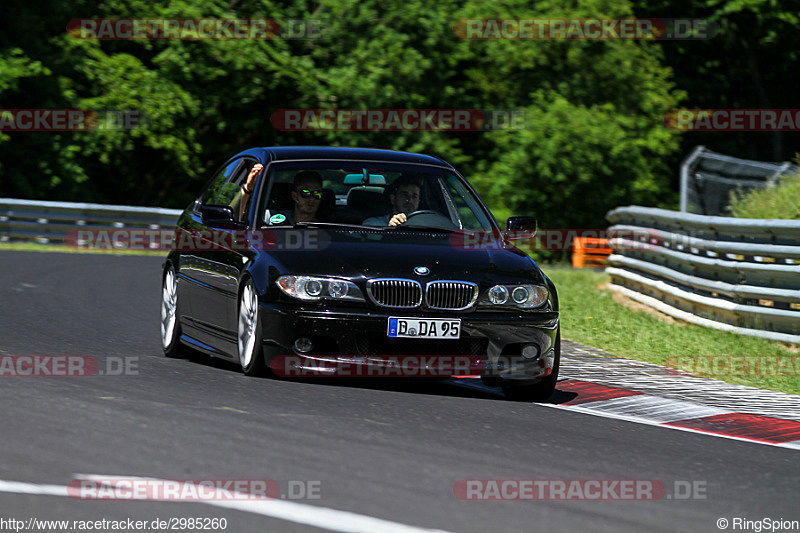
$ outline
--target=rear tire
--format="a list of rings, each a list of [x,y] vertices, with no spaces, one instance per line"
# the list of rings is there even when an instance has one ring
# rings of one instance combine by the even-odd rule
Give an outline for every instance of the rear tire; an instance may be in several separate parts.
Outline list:
[[[560,366],[560,327],[559,327],[554,348],[554,364],[552,373],[537,383],[532,385],[524,385],[520,386],[508,385],[502,387],[505,396],[507,400],[524,402],[545,402],[554,393]]]

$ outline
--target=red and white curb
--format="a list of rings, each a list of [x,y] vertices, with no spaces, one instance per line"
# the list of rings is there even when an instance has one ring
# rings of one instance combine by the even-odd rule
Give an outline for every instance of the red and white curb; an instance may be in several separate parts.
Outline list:
[[[636,391],[660,397],[686,401],[719,408],[729,412],[744,413],[800,422],[800,395],[735,384],[705,377],[700,377],[660,365],[614,356],[601,350],[563,339],[560,377],[600,384],[612,387]]]
[[[800,449],[800,422],[735,411],[719,407],[705,405],[692,402],[655,396],[632,390],[618,388],[580,380],[566,379],[558,382],[556,387],[558,395],[575,395],[560,404],[540,404],[548,407],[562,409],[675,429],[788,448]]]

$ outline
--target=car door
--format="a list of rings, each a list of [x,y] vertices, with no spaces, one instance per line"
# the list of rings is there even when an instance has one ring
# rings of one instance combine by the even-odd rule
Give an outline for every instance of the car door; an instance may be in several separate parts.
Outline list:
[[[200,341],[228,355],[235,356],[236,322],[238,282],[244,256],[235,246],[246,229],[244,221],[240,227],[218,224],[202,217],[203,206],[232,206],[236,222],[246,218],[247,209],[238,209],[241,198],[241,187],[256,160],[250,157],[239,157],[226,164],[214,177],[206,190],[197,203],[197,208],[193,216],[192,248],[182,254],[186,275],[192,278],[193,284],[190,302],[195,327],[199,329]]]

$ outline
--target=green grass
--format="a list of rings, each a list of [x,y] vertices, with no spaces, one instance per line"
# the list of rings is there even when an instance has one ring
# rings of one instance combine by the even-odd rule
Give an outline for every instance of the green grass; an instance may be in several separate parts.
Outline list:
[[[728,375],[707,375],[714,378],[729,382],[796,394],[800,394],[800,353],[791,345],[731,333],[680,322],[669,324],[646,312],[633,310],[613,300],[611,290],[598,288],[610,280],[609,275],[588,269],[573,269],[561,266],[546,266],[542,268],[556,285],[559,296],[562,332],[564,338],[602,349],[616,355],[647,362],[664,365],[668,358],[685,358],[678,368],[687,370],[693,366],[706,361],[693,356],[736,356],[736,361],[744,361],[740,356],[785,356],[768,360],[780,363],[790,361],[792,365],[791,371],[784,366],[779,366],[780,372],[767,371],[765,376],[744,375],[758,373],[737,367]],[[722,364],[730,359],[718,358],[710,360]],[[770,375],[775,373],[792,375]]]
[[[800,175],[784,177],[776,187],[760,189],[756,189],[745,195],[738,197],[734,195],[730,207],[733,216],[741,218],[796,219],[800,219]]]
[[[28,242],[4,242],[0,244],[0,250],[28,251],[47,252],[105,254],[124,255],[136,255],[167,256],[167,251],[160,251],[121,249],[117,250],[113,249],[91,248],[81,248],[73,246],[50,244],[43,244]]]

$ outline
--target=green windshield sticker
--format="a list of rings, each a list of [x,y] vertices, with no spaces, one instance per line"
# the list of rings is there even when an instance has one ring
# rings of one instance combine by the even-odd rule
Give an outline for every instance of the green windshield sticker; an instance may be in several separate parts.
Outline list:
[[[279,224],[285,221],[286,220],[286,216],[282,214],[276,214],[272,216],[269,218],[270,224]]]

